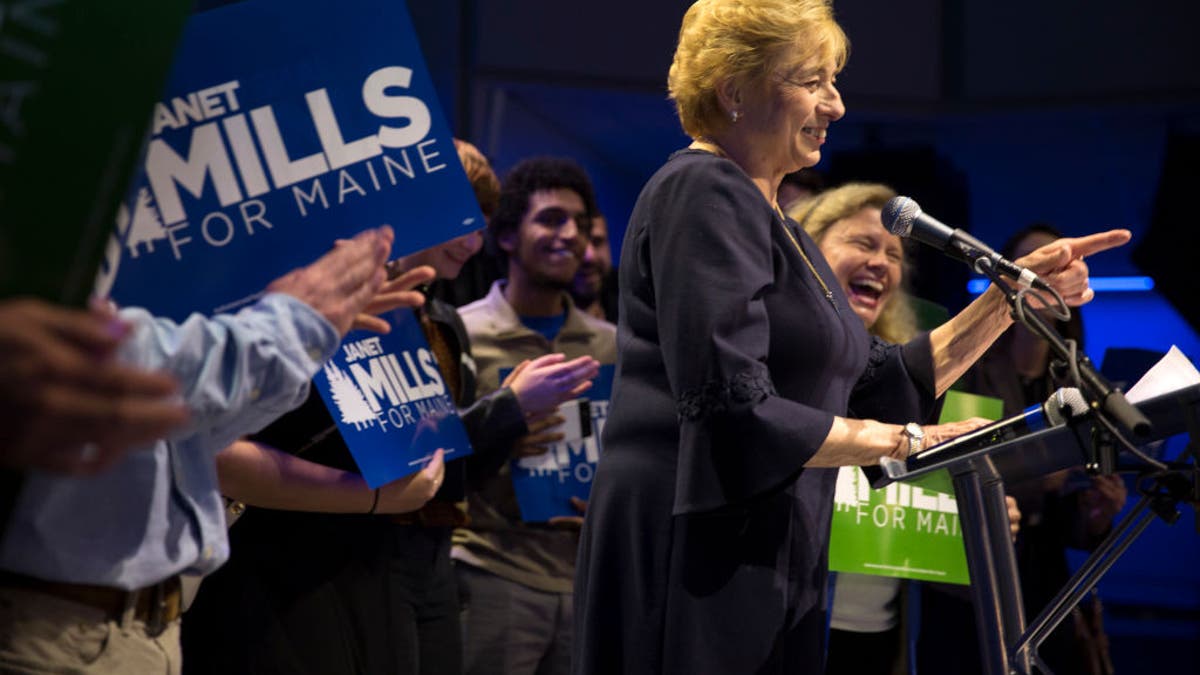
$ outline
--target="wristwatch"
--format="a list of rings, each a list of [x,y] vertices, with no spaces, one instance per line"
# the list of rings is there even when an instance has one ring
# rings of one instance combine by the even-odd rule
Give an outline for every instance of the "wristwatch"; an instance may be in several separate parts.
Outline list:
[[[925,433],[921,426],[914,422],[909,422],[902,427],[902,432],[908,439],[909,449],[908,456],[912,456],[918,453],[922,450],[922,445],[925,438]]]

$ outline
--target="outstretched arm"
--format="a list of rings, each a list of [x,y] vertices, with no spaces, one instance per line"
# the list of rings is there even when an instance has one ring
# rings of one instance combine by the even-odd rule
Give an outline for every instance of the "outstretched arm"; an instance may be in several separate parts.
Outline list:
[[[949,321],[931,332],[930,339],[933,351],[936,393],[940,396],[969,368],[1012,323],[1007,302],[998,288],[990,286],[982,295]],[[1116,229],[1083,237],[1059,239],[1035,250],[1015,262],[1036,273],[1059,292],[1070,307],[1090,302],[1094,295],[1088,284],[1088,270],[1084,257],[1121,245],[1129,241],[1131,234],[1128,230]]]
[[[1007,302],[998,288],[992,286],[955,317],[930,333],[936,395],[941,396],[969,368],[1012,323]],[[1128,230],[1112,230],[1078,238],[1063,238],[1050,243],[1019,259],[1017,263],[1034,271],[1059,292],[1070,307],[1088,303],[1095,295],[1088,285],[1088,269],[1083,257],[1123,244],[1131,238]],[[806,466],[822,467],[875,464],[882,455],[901,459],[907,455],[907,437],[901,433],[902,426],[870,420],[835,417],[828,434],[816,453],[806,462]],[[927,426],[926,448],[970,430],[947,425]]]

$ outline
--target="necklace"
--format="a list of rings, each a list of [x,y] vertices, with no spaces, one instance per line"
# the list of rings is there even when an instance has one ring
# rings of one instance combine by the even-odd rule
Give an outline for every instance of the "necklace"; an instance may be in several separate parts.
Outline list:
[[[778,222],[820,286],[825,297],[835,312],[841,314],[831,290],[820,275],[812,262],[803,249],[793,231],[787,224],[787,220],[782,210],[777,203],[772,203],[773,211],[778,217]],[[704,151],[719,157],[729,159],[728,155],[714,142],[706,140],[695,140],[691,147]]]
[[[832,292],[818,272],[810,259],[804,251],[792,230],[787,224],[786,218],[778,204],[773,204],[774,208],[775,214],[779,216],[779,223],[797,251],[806,264],[813,276],[819,284],[825,297],[835,312],[841,314]]]

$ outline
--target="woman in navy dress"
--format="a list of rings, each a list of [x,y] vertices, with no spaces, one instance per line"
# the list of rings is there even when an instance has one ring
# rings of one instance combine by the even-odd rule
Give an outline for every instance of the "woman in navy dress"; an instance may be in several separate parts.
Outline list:
[[[832,466],[875,464],[881,456],[903,457],[919,442],[904,433],[904,422],[923,422],[939,396],[1011,322],[1002,295],[993,288],[943,327],[896,347],[869,337],[814,243],[779,211],[775,194],[783,174],[817,163],[827,132],[845,111],[834,81],[847,56],[847,41],[825,0],[700,0],[686,13],[667,83],[692,146],[673,155],[645,186],[631,217],[620,261],[619,361],[601,459],[582,536],[576,583],[575,673],[800,673],[822,671],[827,549],[836,472]],[[1114,231],[1039,249],[1022,260],[1077,306],[1091,299],[1083,255],[1127,241],[1129,232]]]

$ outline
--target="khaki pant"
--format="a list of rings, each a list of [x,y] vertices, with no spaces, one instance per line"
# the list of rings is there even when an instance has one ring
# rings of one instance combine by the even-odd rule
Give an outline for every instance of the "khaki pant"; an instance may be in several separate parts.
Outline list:
[[[133,618],[133,608],[128,609],[120,620],[110,620],[98,609],[49,595],[20,589],[0,588],[0,674],[64,673],[128,675],[157,674],[177,675],[181,672],[180,623],[176,618],[160,635],[147,636],[145,623]]]
[[[571,642],[573,631],[573,594],[540,591],[458,562],[456,569],[461,595],[464,601],[463,626],[464,665],[466,675],[567,675],[570,671]]]

